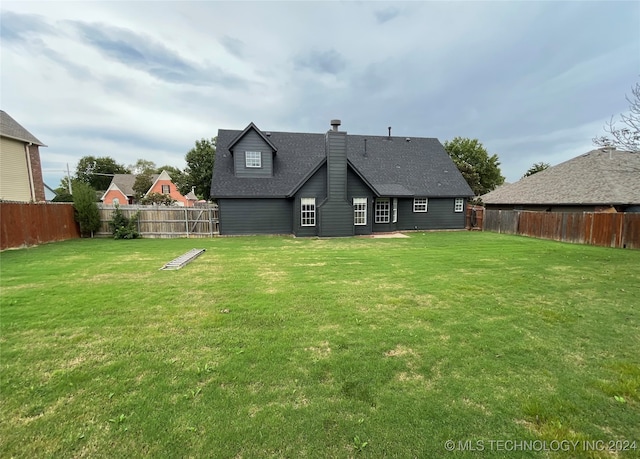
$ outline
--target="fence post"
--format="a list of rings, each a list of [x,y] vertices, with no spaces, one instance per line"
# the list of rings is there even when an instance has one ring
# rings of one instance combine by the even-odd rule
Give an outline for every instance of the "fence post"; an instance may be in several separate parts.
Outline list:
[[[189,208],[185,207],[185,221],[186,233],[187,239],[189,236],[189,228],[188,213],[188,209]]]

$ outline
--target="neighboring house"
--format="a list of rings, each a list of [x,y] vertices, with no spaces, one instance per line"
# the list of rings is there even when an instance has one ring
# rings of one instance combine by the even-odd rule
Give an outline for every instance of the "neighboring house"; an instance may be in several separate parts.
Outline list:
[[[103,203],[109,205],[124,205],[135,204],[135,193],[133,189],[136,180],[136,176],[132,174],[115,174],[108,188],[100,199]],[[176,201],[175,205],[188,207],[192,207],[197,199],[195,196],[190,196],[192,192],[185,196],[181,194],[169,175],[165,170],[160,174],[153,174],[151,177],[153,184],[145,194],[145,196],[155,192],[168,195]]]
[[[219,204],[220,234],[293,234],[297,236],[348,236],[400,230],[461,229],[465,227],[465,208],[467,199],[474,194],[438,140],[434,138],[350,135],[338,129],[341,121],[333,119],[331,130],[324,134],[261,131],[251,122],[244,131],[219,129],[210,196]]]
[[[39,147],[46,146],[4,111],[0,110],[0,199],[10,201],[45,201],[45,191],[41,166]]]
[[[487,209],[504,209],[550,211],[640,211],[640,154],[604,148],[594,150],[505,186],[500,187],[481,197]]]

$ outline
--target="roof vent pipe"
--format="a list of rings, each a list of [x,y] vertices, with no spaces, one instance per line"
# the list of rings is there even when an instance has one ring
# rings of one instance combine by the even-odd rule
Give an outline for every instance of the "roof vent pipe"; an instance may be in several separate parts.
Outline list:
[[[388,136],[390,140],[391,137],[391,131],[392,127],[390,125],[388,128]]]
[[[338,119],[332,119],[330,123],[333,131],[338,131],[338,127],[341,125],[341,121]]]
[[[367,140],[365,137],[364,142],[364,157],[367,157]]]

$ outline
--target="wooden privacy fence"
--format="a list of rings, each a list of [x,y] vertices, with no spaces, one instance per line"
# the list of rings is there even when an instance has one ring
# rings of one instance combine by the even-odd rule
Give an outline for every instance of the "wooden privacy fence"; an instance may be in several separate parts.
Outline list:
[[[483,229],[500,233],[515,234],[560,241],[609,247],[628,248],[640,249],[640,213],[608,213],[586,212],[546,212],[486,209],[484,213]]]
[[[187,237],[210,237],[219,234],[218,206],[214,204],[203,207],[182,207],[150,205],[152,206],[132,205],[120,206],[120,210],[124,216],[130,218],[139,212],[138,225],[138,231],[143,237],[160,238]],[[116,206],[99,205],[101,224],[96,236],[112,236],[112,231],[108,223],[112,220]]]
[[[11,248],[30,246],[48,242],[79,238],[80,234],[79,227],[74,218],[74,209],[72,203],[38,203],[16,202],[0,202],[0,250]]]

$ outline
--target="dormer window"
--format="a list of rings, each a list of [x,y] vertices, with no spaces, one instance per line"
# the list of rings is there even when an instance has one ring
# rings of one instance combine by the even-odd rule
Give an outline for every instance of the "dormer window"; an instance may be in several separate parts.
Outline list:
[[[262,168],[262,161],[261,152],[251,151],[245,151],[245,166],[248,168]]]

